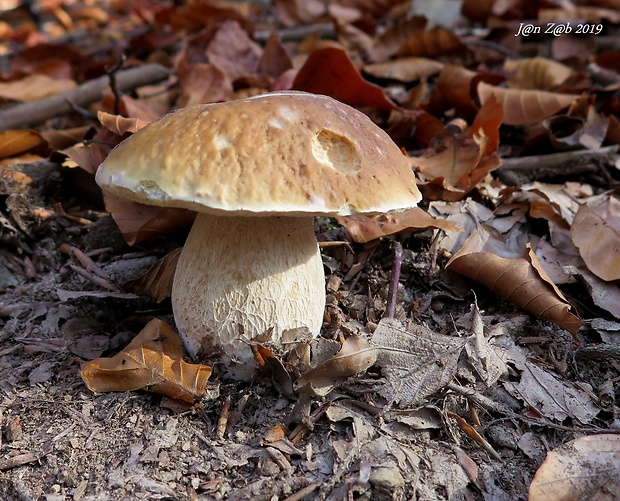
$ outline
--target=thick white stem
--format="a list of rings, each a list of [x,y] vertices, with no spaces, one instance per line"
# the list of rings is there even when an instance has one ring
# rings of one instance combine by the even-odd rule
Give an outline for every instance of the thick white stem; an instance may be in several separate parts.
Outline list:
[[[307,327],[315,337],[320,331],[325,303],[324,272],[311,218],[267,217],[231,217],[198,214],[179,259],[172,292],[172,305],[176,323],[188,351],[195,359],[207,361],[219,360],[227,365],[233,377],[246,378],[256,367],[248,341],[272,329],[272,341],[279,341],[284,330]]]

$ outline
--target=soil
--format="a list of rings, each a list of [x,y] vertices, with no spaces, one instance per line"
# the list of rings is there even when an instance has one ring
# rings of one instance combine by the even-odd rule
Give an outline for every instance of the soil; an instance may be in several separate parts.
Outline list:
[[[122,287],[183,241],[183,235],[158,239],[135,247],[128,247],[105,212],[89,177],[45,162],[30,173],[33,183],[5,182],[0,197],[2,247],[0,253],[0,423],[2,428],[0,455],[0,498],[7,500],[95,500],[162,499],[178,500],[311,499],[526,500],[529,484],[549,449],[593,430],[567,418],[564,422],[535,421],[534,411],[509,394],[499,382],[486,390],[460,378],[409,409],[390,409],[377,394],[362,391],[364,378],[374,378],[373,371],[349,381],[324,397],[284,397],[265,376],[245,383],[230,383],[213,376],[207,397],[194,405],[185,405],[147,391],[93,393],[87,389],[79,373],[82,361],[119,352],[152,317],[173,322],[169,300],[158,302]],[[441,270],[431,252],[432,234],[400,235],[405,249],[399,310],[443,334],[456,335],[458,321],[469,313],[474,299],[470,284]],[[363,323],[377,321],[384,309],[393,253],[390,238],[366,245],[323,247],[327,272],[342,281],[333,297],[346,321],[355,317]],[[476,288],[486,325],[511,325],[506,331],[513,341],[524,336],[545,336],[552,343],[533,347],[531,354],[563,369],[557,374],[568,380],[585,377],[595,386],[609,378],[618,381],[618,365],[604,360],[576,360],[572,337],[517,310],[508,303]],[[111,291],[92,281],[72,248],[85,252],[120,291]],[[473,423],[477,412],[482,432],[496,456],[468,437],[451,417],[453,413]],[[464,397],[457,388],[469,387],[490,402],[513,410],[509,416]],[[327,220],[316,225],[320,239],[339,240],[341,229]],[[614,420],[613,412],[601,411],[594,424],[597,430],[609,429]],[[346,274],[362,256],[371,256],[358,273]],[[364,298],[375,297],[371,309]],[[504,379],[518,381],[517,372]]]

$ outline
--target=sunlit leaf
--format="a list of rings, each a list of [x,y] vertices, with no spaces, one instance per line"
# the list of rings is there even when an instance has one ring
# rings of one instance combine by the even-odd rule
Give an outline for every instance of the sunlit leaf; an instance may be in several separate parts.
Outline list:
[[[175,399],[183,400],[191,403],[205,394],[207,381],[211,374],[211,368],[205,365],[188,363],[183,360],[184,350],[180,336],[165,323],[154,318],[123,351],[111,358],[100,358],[84,363],[81,368],[80,373],[88,388],[94,392],[129,391],[141,389],[148,389]]]
[[[493,86],[480,81],[477,88],[479,98],[483,104],[494,96],[502,106],[505,112],[503,123],[509,125],[521,125],[539,122],[567,107],[579,96],[575,95],[555,93],[546,91],[511,89]]]
[[[451,31],[441,27],[436,27],[413,35],[401,46],[397,53],[401,57],[406,56],[436,58],[444,55],[448,55],[463,52],[465,48],[459,37]]]
[[[559,500],[568,501],[592,500],[609,501],[620,498],[620,443],[620,435],[610,434],[584,436],[566,443],[548,452],[545,460],[536,473],[529,488],[529,501]]]
[[[382,88],[363,79],[344,50],[330,47],[313,51],[297,74],[293,83],[293,89],[320,94],[327,95],[352,106],[357,107],[371,106],[381,109],[397,109],[396,105],[387,97]]]
[[[45,143],[45,141],[41,135],[34,131],[28,130],[8,130],[0,132],[0,158],[11,157],[31,149],[40,144]]]
[[[509,85],[514,88],[521,89],[529,89],[548,90],[562,83],[573,74],[573,70],[568,66],[551,59],[538,57],[513,60],[508,58],[504,63],[504,70],[507,75],[507,80]]]
[[[416,207],[399,213],[389,214],[385,214],[374,216],[357,215],[337,218],[338,222],[345,227],[354,242],[361,243],[365,243],[383,236],[391,235],[403,231],[408,231],[425,230],[431,228],[439,228],[445,231],[464,231],[458,225],[446,220],[434,218],[420,208]]]
[[[571,307],[540,265],[532,249],[528,247],[522,255],[518,255],[507,246],[497,230],[491,227],[482,226],[479,230],[471,235],[465,242],[463,246],[446,264],[446,268],[467,277],[488,288],[500,296],[542,319],[551,321],[575,335],[583,322],[570,311]]]
[[[603,280],[611,281],[620,279],[620,200],[609,193],[601,197],[595,197],[580,207],[571,226],[571,234],[574,244],[579,248],[579,252],[590,270]]]
[[[438,61],[426,58],[414,57],[407,57],[381,63],[370,64],[363,67],[363,71],[368,74],[378,78],[393,79],[408,82],[431,76],[440,72],[444,65]]]

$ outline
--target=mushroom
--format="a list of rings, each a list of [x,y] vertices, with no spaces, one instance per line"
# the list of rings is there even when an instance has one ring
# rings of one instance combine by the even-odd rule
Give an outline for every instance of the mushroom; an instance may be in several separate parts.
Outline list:
[[[152,205],[186,208],[198,213],[178,261],[172,289],[172,306],[176,324],[188,352],[196,360],[220,358],[234,379],[247,378],[256,367],[249,341],[271,331],[271,341],[279,342],[284,331],[306,327],[314,337],[318,335],[322,325],[325,302],[325,280],[321,257],[314,232],[313,216],[374,214],[411,208],[421,199],[414,174],[406,157],[385,132],[361,112],[326,96],[285,90],[231,102],[196,105],[174,111],[138,131],[113,149],[96,173],[96,181],[108,195]]]

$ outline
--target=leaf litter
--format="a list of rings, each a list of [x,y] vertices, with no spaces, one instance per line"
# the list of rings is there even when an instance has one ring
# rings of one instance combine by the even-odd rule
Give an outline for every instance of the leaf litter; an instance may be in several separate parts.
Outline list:
[[[523,19],[560,22],[586,19],[615,36],[618,10],[578,6],[550,9],[518,2],[510,7],[464,1],[462,13],[466,20],[486,26],[486,33],[442,27],[392,1],[323,2],[223,3],[133,5],[132,11],[64,2],[40,9],[41,25],[25,5],[0,13],[2,88],[9,90],[0,109],[2,163],[0,169],[0,364],[1,488],[10,498],[93,499],[105,496],[194,499],[300,498],[447,499],[522,499],[549,498],[548,485],[561,486],[569,499],[612,492],[616,449],[618,356],[617,197],[618,175],[617,54],[597,46],[605,37],[538,37],[535,58],[526,38],[513,36]],[[217,102],[290,87],[325,93],[360,108],[391,134],[416,169],[426,201],[412,213],[316,222],[330,287],[322,339],[313,344],[292,333],[288,354],[270,351],[267,335],[255,348],[263,361],[263,377],[244,385],[224,383],[192,406],[168,397],[182,395],[193,402],[206,381],[176,369],[194,366],[177,350],[134,336],[154,319],[173,321],[168,300],[175,256],[193,215],[155,211],[102,198],[91,177],[109,151],[129,134],[173,108],[199,102]],[[113,361],[110,373],[118,390],[163,385],[165,397],[137,390],[91,394],[80,379],[78,367],[105,366],[104,360],[126,360],[142,375],[140,385],[128,385]],[[149,77],[120,89],[113,80],[125,81],[121,50],[132,70]],[[114,49],[95,35],[105,28],[116,28]],[[474,252],[466,252],[482,232],[490,234]],[[402,262],[396,270],[395,240],[403,246]],[[102,89],[84,99],[84,91],[97,80]],[[502,263],[492,274],[487,265]]]

